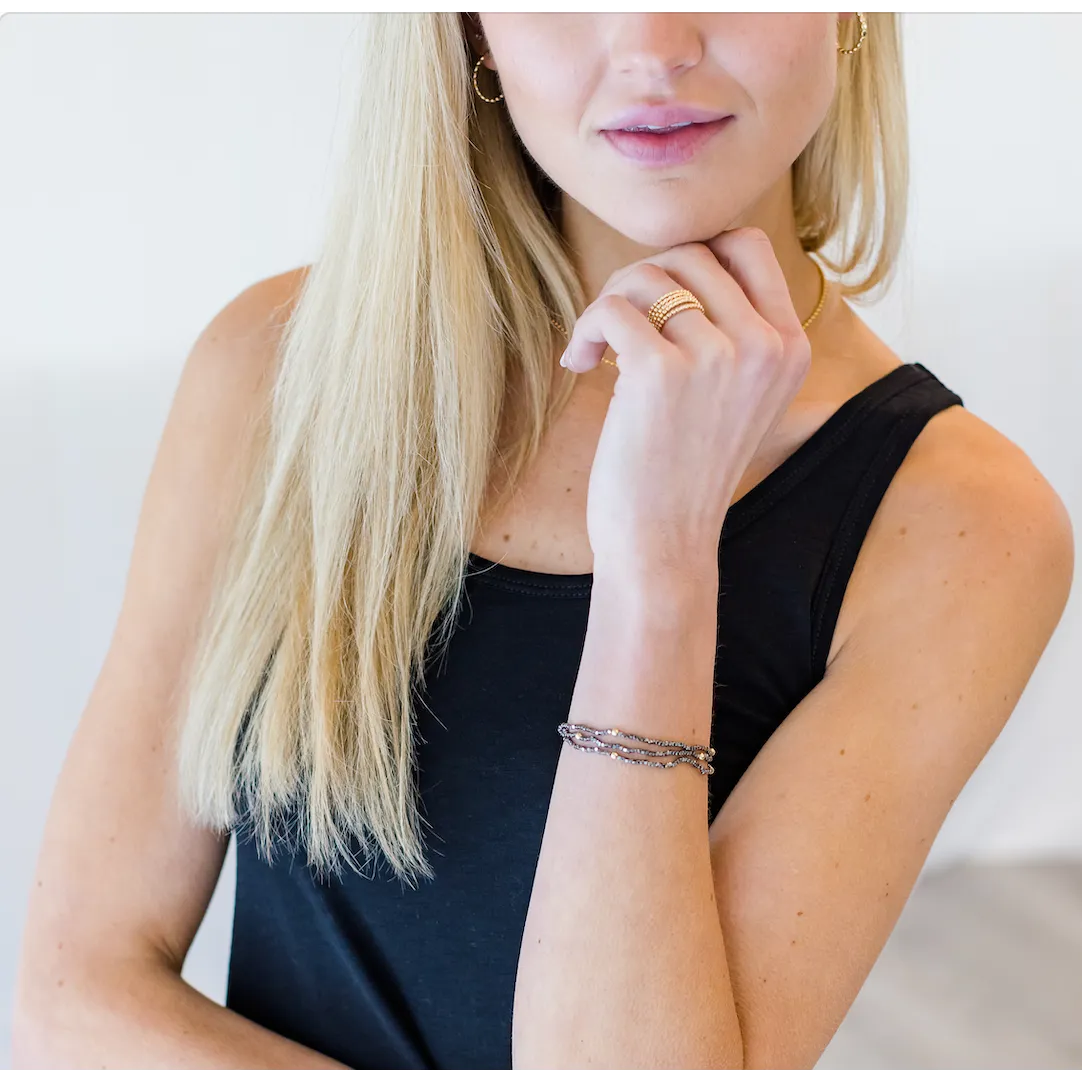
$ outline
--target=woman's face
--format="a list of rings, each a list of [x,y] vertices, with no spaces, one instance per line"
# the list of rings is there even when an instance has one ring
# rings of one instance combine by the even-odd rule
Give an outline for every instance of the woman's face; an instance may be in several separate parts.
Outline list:
[[[834,94],[837,66],[838,17],[828,13],[487,13],[479,16],[489,54],[481,70],[476,78],[483,95],[505,95],[500,104],[477,103],[479,108],[506,108],[528,152],[563,192],[618,232],[645,246],[663,248],[720,233],[779,180],[809,141],[824,118]],[[686,129],[703,139],[692,153],[650,135],[626,136],[623,153],[603,130],[630,124],[620,114],[643,105],[699,108],[709,115],[729,118],[712,126]]]

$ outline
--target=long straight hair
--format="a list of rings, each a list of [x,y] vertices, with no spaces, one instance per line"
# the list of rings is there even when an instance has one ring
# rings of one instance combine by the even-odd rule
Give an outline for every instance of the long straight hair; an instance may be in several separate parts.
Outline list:
[[[471,58],[460,13],[367,15],[360,55],[361,82],[343,170],[331,198],[323,245],[282,322],[264,439],[237,507],[231,540],[221,553],[181,712],[178,765],[182,802],[195,822],[217,830],[251,829],[268,861],[276,841],[290,836],[321,875],[381,855],[404,883],[435,875],[425,853],[416,779],[415,690],[424,689],[427,663],[447,645],[460,610],[466,559],[495,470],[504,497],[513,490],[574,386],[572,372],[552,391],[553,315],[569,328],[587,303],[559,229],[560,192],[522,147],[503,104],[484,104],[473,92]],[[862,281],[838,286],[848,295],[861,294],[889,276],[903,235],[907,185],[906,120],[899,33],[894,15],[874,13],[862,49],[840,59],[838,86],[828,115],[793,167],[794,211],[805,251],[839,239],[843,256],[823,263],[840,274],[867,267]]]

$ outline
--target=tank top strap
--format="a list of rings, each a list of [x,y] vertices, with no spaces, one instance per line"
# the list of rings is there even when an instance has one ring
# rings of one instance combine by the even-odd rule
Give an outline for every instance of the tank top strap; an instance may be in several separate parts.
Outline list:
[[[892,480],[921,431],[932,417],[952,405],[964,405],[964,400],[919,362],[908,366],[914,375],[892,393],[878,400],[872,409],[862,411],[859,422],[848,431],[843,459],[851,465],[853,481],[834,530],[812,598],[811,661],[813,673],[820,678],[825,672],[827,658],[847,585],[876,512]]]

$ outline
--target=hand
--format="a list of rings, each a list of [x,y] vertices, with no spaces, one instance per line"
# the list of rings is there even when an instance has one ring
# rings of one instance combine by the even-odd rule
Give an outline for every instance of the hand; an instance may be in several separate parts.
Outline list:
[[[617,270],[575,324],[565,357],[565,366],[579,373],[595,368],[610,345],[618,358],[619,372],[593,461],[587,497],[587,527],[596,567],[643,575],[716,560],[724,517],[740,480],[762,441],[772,432],[805,379],[812,353],[767,234],[754,226],[724,232],[706,242],[679,245]],[[679,287],[693,291],[706,311],[686,310],[671,317],[658,332],[644,314],[658,297]]]

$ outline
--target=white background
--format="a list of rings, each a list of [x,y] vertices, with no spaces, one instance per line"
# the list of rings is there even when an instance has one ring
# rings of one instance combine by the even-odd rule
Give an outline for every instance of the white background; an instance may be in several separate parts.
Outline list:
[[[12,980],[36,853],[53,783],[104,656],[118,611],[143,489],[187,350],[213,314],[251,282],[312,260],[354,74],[350,55],[356,15],[10,15],[0,20],[0,570],[0,680],[5,688],[0,765],[0,1058],[8,1062]],[[906,15],[903,20],[911,118],[912,217],[900,275],[887,298],[861,313],[906,361],[921,361],[964,398],[966,406],[1020,445],[1065,499],[1082,538],[1082,339],[1078,319],[1082,289],[1082,145],[1078,133],[1082,15]],[[1078,590],[1008,726],[957,801],[931,853],[929,869],[963,858],[998,860],[1057,854],[1082,858],[1082,738],[1076,684],[1082,644]],[[232,852],[184,973],[198,988],[222,1001],[233,885]]]

